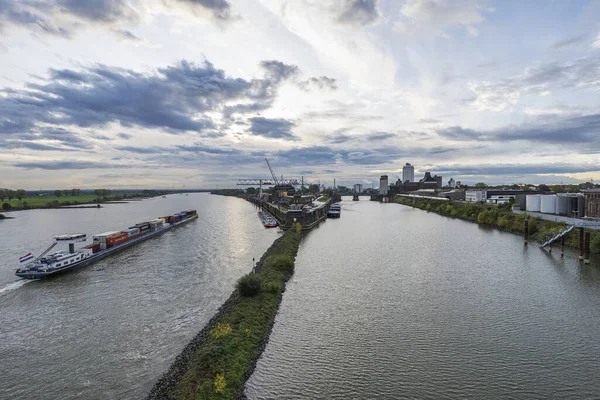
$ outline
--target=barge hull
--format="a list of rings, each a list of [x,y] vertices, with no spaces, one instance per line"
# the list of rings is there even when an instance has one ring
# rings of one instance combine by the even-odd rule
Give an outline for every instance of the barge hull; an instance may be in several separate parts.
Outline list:
[[[112,247],[106,250],[103,250],[89,258],[70,265],[65,268],[58,269],[47,272],[35,271],[15,272],[16,275],[22,278],[32,280],[37,280],[47,278],[85,267],[104,258],[117,253],[136,244],[157,236],[176,227],[184,224],[199,217],[195,215],[180,221],[174,223],[167,227],[151,232],[142,236]]]

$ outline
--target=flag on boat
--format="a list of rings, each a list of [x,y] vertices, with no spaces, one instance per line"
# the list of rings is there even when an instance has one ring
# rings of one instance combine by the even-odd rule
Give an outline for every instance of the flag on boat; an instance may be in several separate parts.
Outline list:
[[[30,260],[34,258],[33,257],[31,253],[29,253],[19,258],[19,262],[22,263]]]

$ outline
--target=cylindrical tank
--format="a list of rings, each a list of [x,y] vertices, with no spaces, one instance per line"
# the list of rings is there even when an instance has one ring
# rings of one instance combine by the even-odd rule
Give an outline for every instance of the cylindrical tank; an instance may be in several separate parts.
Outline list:
[[[526,210],[526,195],[522,194],[517,194],[515,197],[515,205],[518,205],[520,208],[520,210]]]
[[[529,211],[536,212],[540,212],[541,206],[541,196],[539,195],[527,195],[526,198],[526,210]]]
[[[558,197],[557,195],[556,210],[556,214],[561,215],[568,215],[567,213],[569,202],[570,200],[568,196],[564,195],[559,195]]]
[[[555,195],[542,195],[541,198],[540,206],[540,210],[542,213],[555,214],[556,214],[556,208],[557,196]]]

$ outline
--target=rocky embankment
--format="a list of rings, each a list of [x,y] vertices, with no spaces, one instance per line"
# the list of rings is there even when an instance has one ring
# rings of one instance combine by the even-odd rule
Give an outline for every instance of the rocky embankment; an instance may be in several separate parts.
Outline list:
[[[192,339],[175,360],[167,372],[158,380],[148,396],[148,400],[167,399],[178,399],[177,394],[178,387],[184,379],[185,374],[193,368],[199,349],[210,340],[211,330],[218,328],[218,324],[228,318],[243,299],[237,287],[203,329]],[[276,312],[269,321],[266,333],[261,337],[251,361],[244,367],[244,382],[250,377],[254,370],[257,362],[266,347],[275,320]],[[284,242],[286,233],[274,241],[256,264],[254,272],[259,274],[265,270],[265,261],[271,256],[275,256],[285,247]],[[285,289],[285,283],[290,275],[284,278],[281,290],[277,299],[277,310],[281,302],[282,296]],[[238,393],[235,397],[242,400],[246,398],[244,393]]]

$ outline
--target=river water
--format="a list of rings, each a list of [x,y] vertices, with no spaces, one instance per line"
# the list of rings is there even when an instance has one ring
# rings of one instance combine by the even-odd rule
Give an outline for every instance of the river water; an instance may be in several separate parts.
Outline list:
[[[579,263],[575,254],[567,254],[562,260],[557,251],[549,255],[534,244],[524,247],[521,237],[400,205],[343,200],[341,219],[328,221],[309,234],[300,247],[294,276],[289,283],[267,347],[246,387],[248,398],[257,399],[599,399],[600,393],[600,263],[595,259],[590,266]]]
[[[266,230],[261,224],[252,205],[239,199],[203,194],[188,194],[155,198],[123,204],[111,204],[99,209],[35,210],[6,214],[16,219],[0,221],[0,399],[132,399],[143,398],[188,342],[208,321],[231,293],[238,278],[251,270],[253,257],[258,260],[279,234],[277,229]],[[88,235],[125,228],[139,222],[191,208],[198,210],[198,219],[80,270],[45,281],[23,281],[14,275],[18,257],[29,252],[40,253],[52,242],[53,235],[80,232]]]

